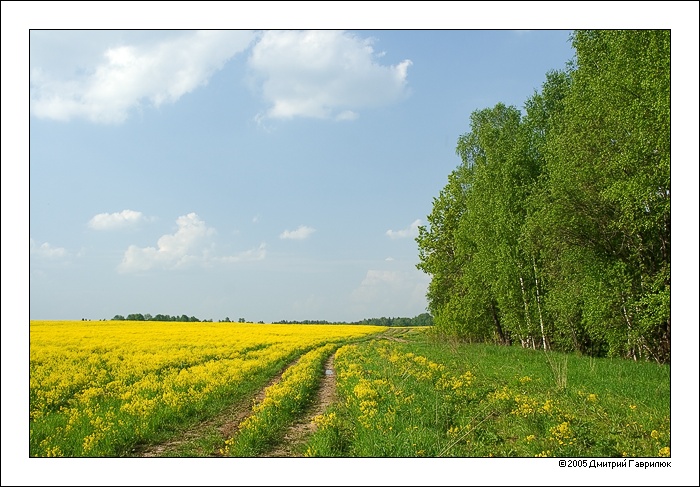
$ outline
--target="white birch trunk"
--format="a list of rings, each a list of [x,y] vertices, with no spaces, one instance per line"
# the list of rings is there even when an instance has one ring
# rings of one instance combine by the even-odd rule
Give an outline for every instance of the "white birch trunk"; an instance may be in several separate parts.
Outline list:
[[[545,333],[542,313],[541,309],[539,287],[539,283],[536,270],[534,255],[532,259],[533,265],[533,272],[535,279],[536,298],[542,338],[543,349],[546,350],[548,349]]]
[[[535,342],[531,338],[530,334],[532,329],[532,325],[529,314],[529,306],[527,301],[523,277],[519,275],[519,278],[521,289],[525,312],[526,321],[528,333],[528,341],[532,340],[532,348],[536,350]]]

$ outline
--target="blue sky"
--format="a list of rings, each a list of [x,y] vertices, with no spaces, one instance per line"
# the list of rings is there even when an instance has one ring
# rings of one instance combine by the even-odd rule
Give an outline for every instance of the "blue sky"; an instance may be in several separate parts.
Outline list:
[[[193,314],[201,319],[293,320],[298,319],[353,320],[377,316],[412,316],[424,311],[428,278],[416,270],[415,226],[423,223],[448,175],[460,162],[454,151],[457,137],[468,130],[470,112],[501,102],[521,107],[552,69],[561,69],[572,54],[565,29],[575,28],[672,28],[672,151],[674,262],[672,312],[680,326],[675,334],[673,410],[674,469],[605,470],[606,481],[628,482],[631,474],[643,483],[686,482],[686,465],[697,466],[697,412],[685,405],[697,404],[698,330],[698,2],[593,2],[196,2],[169,2],[167,9],[153,2],[2,2],[2,208],[3,478],[26,485],[64,478],[80,483],[73,462],[37,469],[27,463],[26,415],[28,378],[16,373],[18,361],[28,360],[28,319],[99,319],[127,313]],[[439,471],[445,485],[461,482],[463,468],[478,479],[493,479],[495,471],[514,482],[543,477],[526,465],[495,459],[487,465],[479,462],[440,464],[434,469],[410,460],[379,471],[373,465],[326,462],[313,468],[341,469],[358,483],[434,483]],[[196,469],[181,462],[163,467],[110,470],[110,477],[155,484],[168,478],[199,483],[205,470],[213,484],[229,478],[232,464]],[[326,29],[374,28],[325,33],[329,37],[315,45],[295,30],[284,43],[280,32],[231,32],[206,36],[180,31],[37,32],[29,36],[29,29],[204,28]],[[295,473],[293,464],[267,470],[265,478],[285,484]],[[234,466],[236,477],[258,484],[260,475],[242,460]],[[555,484],[570,482],[570,473],[551,464],[545,477]],[[90,462],[79,464],[91,485],[101,472]],[[297,473],[307,484],[311,480],[304,468]]]
[[[414,267],[419,260],[415,239],[449,173],[461,162],[455,153],[457,137],[468,131],[471,112],[502,102],[520,107],[541,85],[548,70],[564,68],[573,55],[567,30],[520,30],[206,31],[31,31],[30,36],[30,123],[29,146],[30,319],[100,319],[132,313],[191,314],[201,319],[304,320],[352,321],[381,316],[414,316],[426,311],[425,291],[430,278]]]

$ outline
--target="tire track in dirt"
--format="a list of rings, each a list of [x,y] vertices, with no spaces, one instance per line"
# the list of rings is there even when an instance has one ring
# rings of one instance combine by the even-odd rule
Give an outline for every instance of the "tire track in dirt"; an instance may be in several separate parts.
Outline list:
[[[288,428],[279,444],[271,450],[259,456],[262,457],[299,457],[303,456],[303,452],[298,451],[299,447],[305,439],[317,430],[317,425],[312,421],[314,417],[324,412],[329,405],[335,401],[336,397],[336,384],[335,371],[333,367],[335,355],[335,353],[328,358],[324,364],[324,374],[321,378],[319,388],[311,405],[304,415],[297,421]]]
[[[302,457],[303,453],[300,448],[304,441],[317,429],[317,425],[312,421],[315,416],[323,413],[337,399],[336,392],[336,375],[334,365],[335,353],[327,359],[324,365],[325,374],[321,378],[320,386],[315,399],[305,414],[287,430],[281,442],[271,450],[259,456],[262,457]],[[408,342],[402,337],[411,331],[407,328],[388,328],[387,330],[369,339],[383,339],[398,342]]]
[[[131,456],[142,457],[162,457],[177,451],[187,444],[193,444],[199,439],[214,434],[221,437],[220,444],[213,451],[201,452],[201,457],[222,457],[219,448],[223,448],[225,440],[231,437],[238,431],[238,427],[243,420],[251,414],[253,405],[262,402],[265,397],[265,390],[269,387],[278,383],[286,370],[296,364],[300,360],[298,358],[281,369],[270,381],[257,391],[255,395],[231,405],[215,416],[209,419],[196,424],[181,433],[175,438],[166,442],[155,445],[138,446],[133,449]]]
[[[198,439],[215,433],[222,438],[214,451],[198,451],[198,457],[222,457],[219,448],[223,448],[225,440],[232,437],[236,433],[241,422],[252,413],[253,404],[263,402],[267,388],[278,383],[286,370],[297,363],[299,358],[284,367],[251,398],[239,402],[230,406],[214,417],[197,424],[181,433],[178,437],[167,442],[156,445],[137,447],[133,450],[131,456],[144,457],[156,457],[165,456],[177,452],[183,445],[195,443]],[[334,366],[335,352],[324,363],[324,374],[321,378],[319,388],[314,399],[304,415],[292,424],[286,431],[279,443],[269,451],[258,456],[261,457],[301,457],[300,446],[318,427],[312,421],[314,417],[325,412],[328,406],[336,400],[336,376]],[[390,328],[371,339],[384,339],[397,342],[406,342],[403,336],[411,331],[405,328]]]

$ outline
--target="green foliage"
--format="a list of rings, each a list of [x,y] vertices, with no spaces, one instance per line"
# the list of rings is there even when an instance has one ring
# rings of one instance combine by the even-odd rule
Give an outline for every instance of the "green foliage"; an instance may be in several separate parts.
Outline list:
[[[133,313],[126,316],[126,318],[121,315],[116,315],[111,320],[120,321],[158,321],[171,322],[169,321],[178,322],[188,322],[213,321],[211,320],[201,320],[193,316],[188,316],[184,314],[179,316],[177,315],[172,316],[168,315],[158,314],[154,316],[148,313],[144,314],[138,313]]]
[[[576,31],[570,40],[577,53],[567,72],[549,72],[541,90],[526,101],[524,114],[502,104],[472,113],[470,131],[458,138],[457,151],[463,163],[449,175],[447,184],[435,200],[427,225],[418,229],[419,268],[432,276],[426,297],[439,334],[506,344],[518,340],[524,347],[578,351],[593,355],[608,355],[670,361],[670,31],[653,31]]]
[[[317,390],[322,372],[323,363],[337,348],[336,344],[331,343],[308,352],[294,365],[285,370],[279,382],[266,388],[264,401],[253,406],[253,414],[247,417],[240,425],[237,433],[231,438],[227,439],[221,453],[227,456],[238,456],[247,457],[256,456],[264,452],[279,439],[280,434],[297,417],[301,414],[313,397],[313,393]]]
[[[331,322],[324,320],[281,320],[272,323],[274,324],[358,324],[378,326],[408,327],[413,326],[433,326],[433,317],[428,313],[422,313],[412,318],[404,317],[392,317],[370,318],[354,322],[340,321],[342,322]],[[200,320],[194,316],[158,314],[154,316],[147,313],[145,314],[135,313],[137,314],[129,314],[126,318],[121,315],[116,315],[111,320],[118,321],[156,321],[167,322],[171,321],[182,322],[213,322],[212,318]],[[218,322],[232,322],[228,316]],[[246,323],[245,318],[239,318],[237,323]],[[264,321],[258,321],[259,324],[264,324]]]
[[[559,267],[559,259],[551,258],[550,274],[556,284],[576,277],[585,279],[585,298],[581,303],[584,322],[591,331],[609,344],[609,352],[632,357],[644,356],[662,361],[670,360],[670,31],[580,31],[572,39],[577,53],[576,68],[572,73],[572,89],[564,101],[564,114],[547,141],[549,184],[542,211],[554,240],[544,244],[547,254],[562,253],[565,261],[574,262],[566,254],[586,254],[586,259],[576,259],[577,266]]]
[[[139,451],[146,445],[158,444],[181,434],[190,427],[217,414],[231,405],[247,401],[291,360],[296,359],[300,353],[296,352],[292,355],[282,357],[246,372],[245,379],[238,383],[227,384],[221,389],[199,398],[194,397],[199,390],[191,387],[192,399],[185,404],[172,406],[159,402],[153,413],[145,417],[134,416],[124,409],[124,401],[114,395],[109,386],[91,387],[90,391],[100,391],[96,394],[73,394],[46,415],[31,422],[29,445],[30,456],[92,457],[124,457]],[[108,376],[108,369],[101,364],[90,373],[94,381],[98,375]]]
[[[670,366],[619,359],[585,357],[578,355],[481,344],[458,344],[432,339],[429,333],[406,335],[407,341],[372,340],[340,348],[335,359],[338,400],[324,413],[313,420],[319,427],[306,443],[305,455],[316,457],[573,457],[585,458],[614,457],[657,457],[670,455]]]
[[[433,317],[428,313],[422,313],[412,318],[404,317],[386,317],[365,319],[357,322],[351,324],[373,325],[376,326],[399,327],[426,326],[433,326]]]

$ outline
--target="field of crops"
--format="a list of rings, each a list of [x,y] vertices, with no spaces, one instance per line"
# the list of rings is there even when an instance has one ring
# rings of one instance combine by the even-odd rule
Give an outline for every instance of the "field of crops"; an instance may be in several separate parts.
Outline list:
[[[30,329],[30,456],[124,456],[137,444],[157,441],[185,425],[211,415],[226,405],[240,400],[252,391],[260,387],[284,366],[309,351],[331,344],[341,344],[349,340],[382,331],[382,327],[339,325],[267,325],[257,324],[103,321],[97,322],[31,321]]]
[[[179,437],[176,448],[152,450],[154,456],[198,456],[263,457],[288,439],[291,426],[305,422],[314,425],[304,437],[288,449],[286,456],[349,457],[577,457],[582,458],[669,457],[671,452],[670,395],[670,366],[616,359],[593,358],[510,347],[445,342],[432,335],[429,329],[339,325],[273,325],[232,323],[128,322],[31,322],[30,331],[30,456],[110,457],[138,455],[139,448],[163,444]],[[232,404],[246,405],[247,413],[227,428],[217,428],[209,440],[182,432],[215,417]],[[333,397],[315,416],[308,415],[323,380],[332,377]]]

